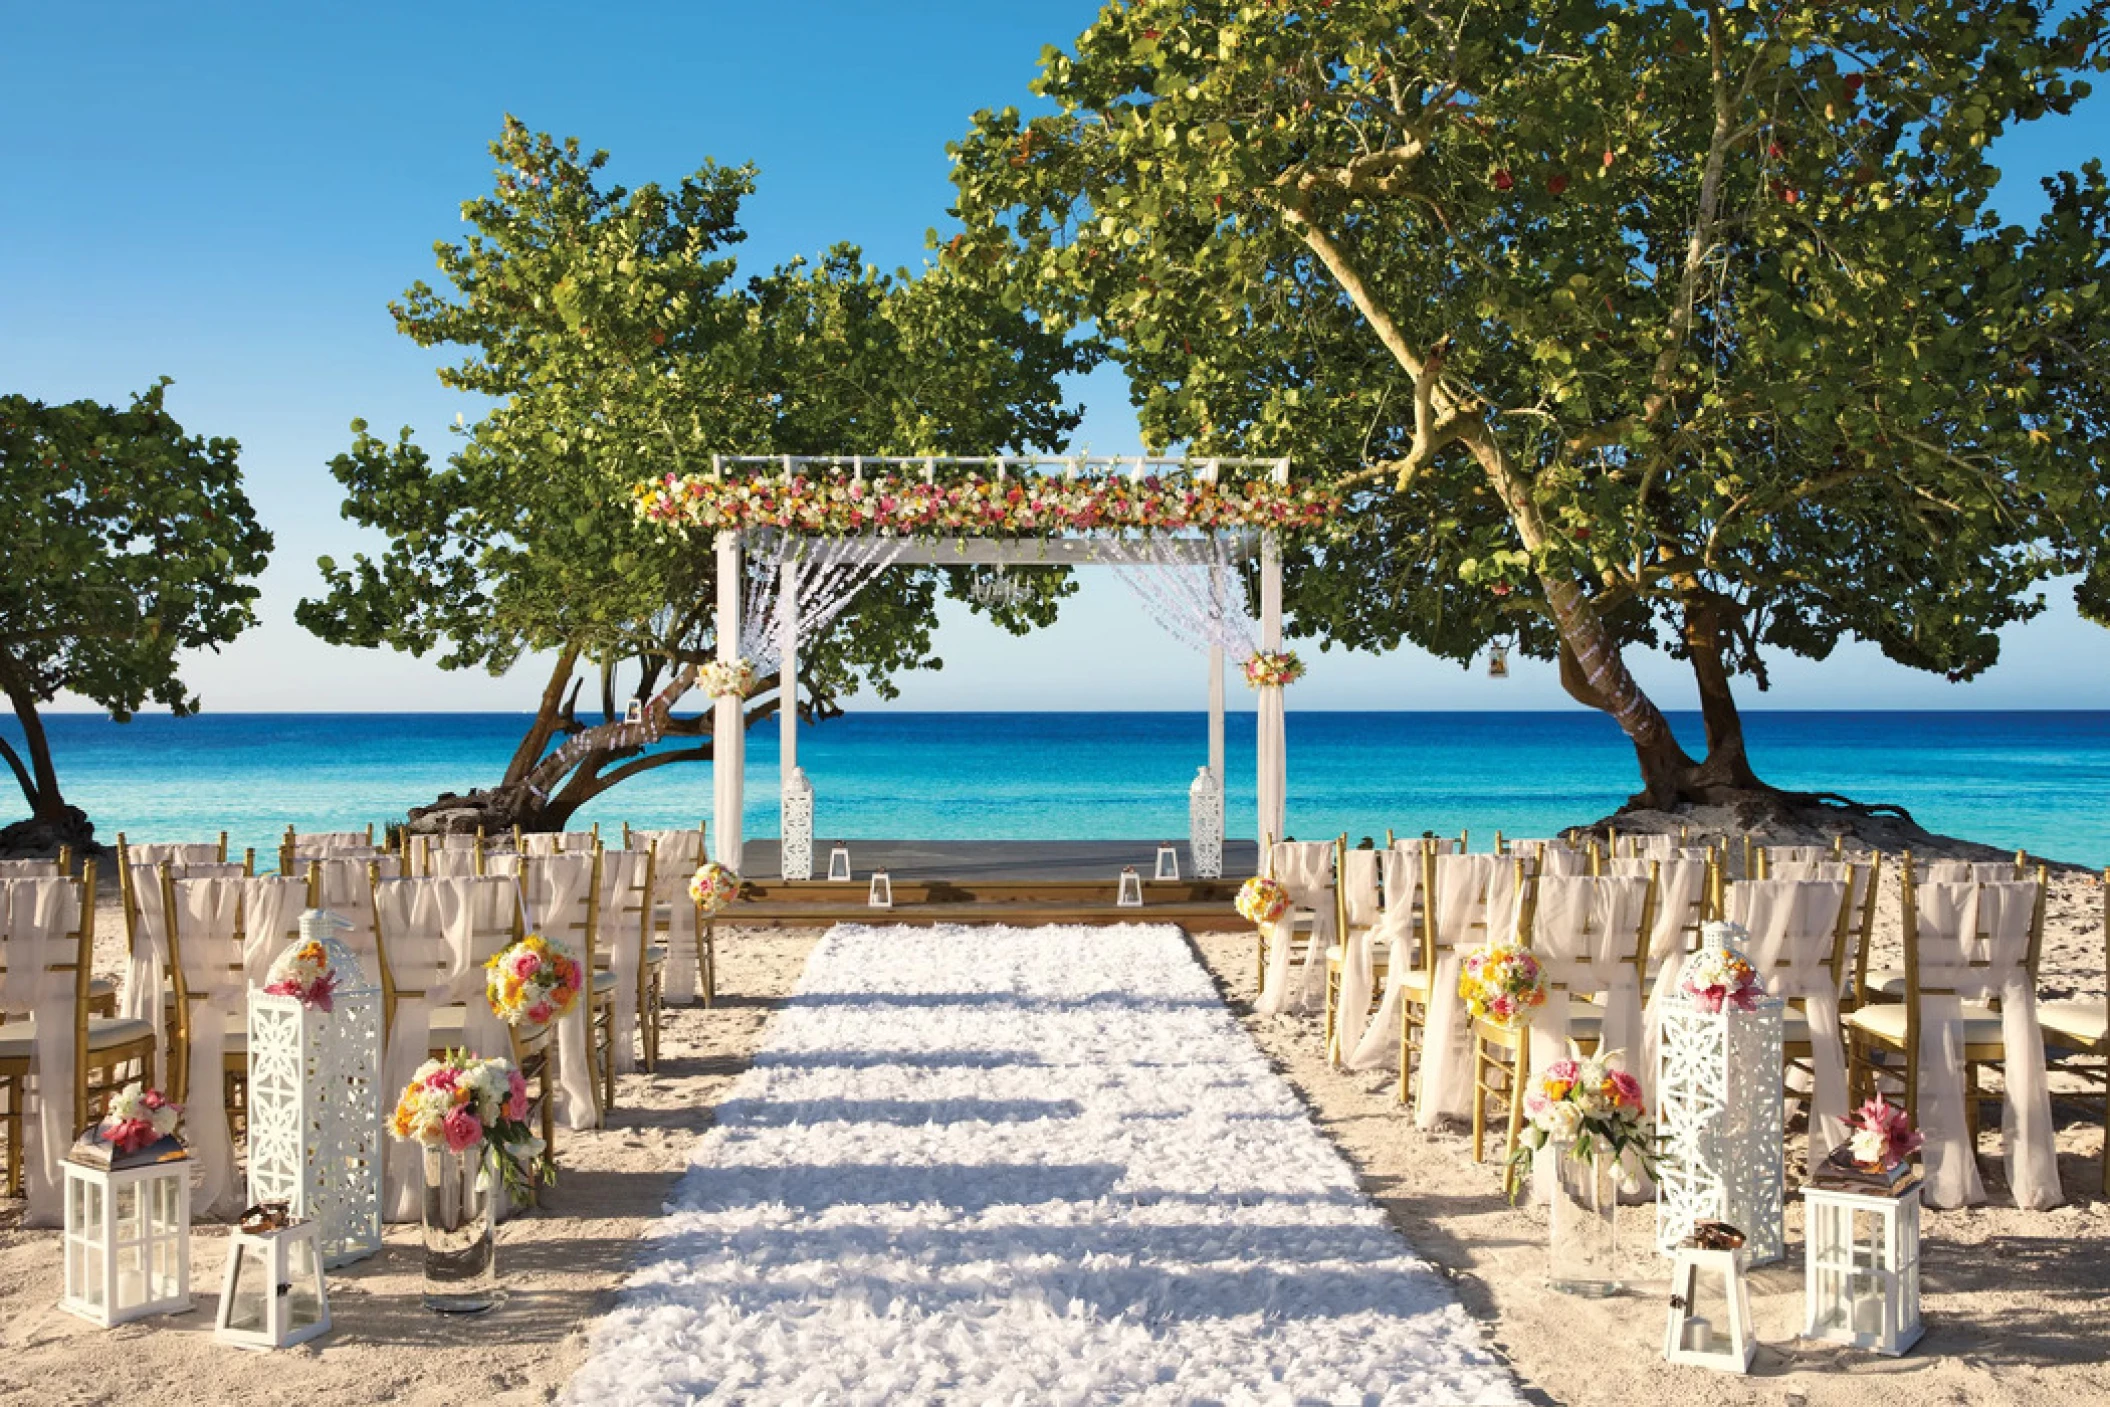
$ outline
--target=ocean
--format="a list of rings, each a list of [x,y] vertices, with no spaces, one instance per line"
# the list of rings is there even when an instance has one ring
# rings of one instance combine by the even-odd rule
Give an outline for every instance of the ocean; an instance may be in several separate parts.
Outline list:
[[[185,719],[145,715],[121,726],[100,715],[60,714],[46,719],[65,794],[93,818],[104,841],[204,839],[225,828],[234,846],[273,847],[289,822],[306,831],[383,823],[445,791],[488,785],[498,778],[527,721],[515,714],[207,714]],[[802,728],[799,759],[816,786],[816,836],[825,839],[1165,839],[1186,834],[1186,790],[1207,754],[1202,713],[869,713]],[[1288,717],[1289,833],[1309,838],[1460,830],[1533,836],[1607,815],[1637,786],[1631,752],[1611,721],[1589,712],[1381,713],[1291,711]],[[1774,784],[1900,804],[1930,830],[2099,867],[2110,861],[2110,712],[1755,712],[1745,716],[1754,766]],[[693,825],[710,812],[710,766],[683,762],[629,781],[588,805],[575,824]],[[749,734],[745,824],[750,839],[776,834],[777,724],[772,720]],[[1253,714],[1228,717],[1229,832],[1249,835],[1254,805]],[[1672,718],[1682,735],[1699,734],[1694,714]],[[10,715],[0,729],[19,744],[19,727]],[[0,798],[0,822],[22,813]]]

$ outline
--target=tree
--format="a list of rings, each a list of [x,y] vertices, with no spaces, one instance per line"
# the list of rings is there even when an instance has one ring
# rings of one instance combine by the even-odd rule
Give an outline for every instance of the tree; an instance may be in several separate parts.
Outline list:
[[[82,811],[66,803],[40,710],[64,691],[88,698],[122,722],[150,701],[184,717],[200,706],[179,675],[182,653],[229,643],[255,621],[253,580],[264,568],[272,544],[243,491],[235,440],[189,436],[164,407],[165,378],[120,409],[85,400],[51,406],[16,394],[0,398],[0,495],[11,530],[0,566],[0,682],[24,735],[21,751],[0,736],[0,753],[28,804],[30,819],[0,834],[4,848],[92,847],[93,826]]]
[[[553,657],[536,715],[496,788],[465,803],[450,824],[559,826],[589,799],[644,771],[712,756],[711,714],[673,715],[694,665],[714,653],[715,560],[639,522],[630,490],[643,479],[710,466],[713,453],[939,453],[1058,445],[1076,422],[1056,382],[1086,354],[949,273],[881,275],[847,245],[741,283],[730,250],[742,240],[738,203],[753,189],[753,170],[707,164],[672,188],[603,186],[606,155],[533,133],[510,117],[493,151],[500,164],[494,193],[464,205],[468,239],[435,247],[448,293],[417,283],[392,309],[400,330],[422,346],[463,349],[440,379],[485,407],[440,465],[405,431],[388,443],[355,422],[353,447],[333,462],[348,517],[388,536],[382,554],[322,563],[327,593],[300,605],[298,619],[326,641],[436,655],[441,666],[502,672],[531,652]],[[824,718],[859,684],[889,696],[896,671],[934,665],[928,630],[941,573],[899,572],[802,651],[797,681],[765,680],[745,714],[750,725],[787,705]],[[1003,616],[1015,630],[1048,618],[1068,585],[1045,573],[1036,596]],[[683,746],[644,748],[623,724],[626,698],[648,706],[656,731]],[[590,676],[597,681],[600,722],[579,718],[578,695]]]
[[[1991,0],[1904,11],[1797,3],[1745,8],[1669,0],[1525,0],[1421,5],[1138,0],[1108,5],[1070,53],[1049,50],[1036,88],[1053,114],[981,113],[954,154],[961,230],[944,259],[1061,326],[1092,326],[1131,377],[1150,437],[1207,452],[1287,453],[1352,490],[1342,540],[1292,559],[1288,601],[1296,628],[1355,648],[1413,641],[1457,659],[1504,637],[1558,664],[1570,696],[1615,718],[1636,749],[1644,805],[1727,799],[1765,789],[1748,762],[1733,687],[1777,650],[1819,658],[1850,636],[1907,665],[1969,679],[1996,660],[1998,627],[2041,610],[2040,582],[2085,565],[2103,516],[2102,297],[2110,203],[2099,163],[2046,183],[2050,209],[2028,230],[1996,219],[1990,144],[2016,126],[2068,113],[2107,62],[2102,0],[2056,20],[2038,6]],[[1705,717],[1706,751],[1690,756],[1626,663],[1632,647],[1660,647],[1690,662]]]

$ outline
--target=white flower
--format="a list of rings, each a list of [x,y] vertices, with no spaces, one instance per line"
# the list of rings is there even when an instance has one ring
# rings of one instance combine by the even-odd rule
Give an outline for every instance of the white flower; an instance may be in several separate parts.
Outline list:
[[[1551,1105],[1545,1117],[1545,1125],[1550,1138],[1556,1142],[1569,1142],[1574,1140],[1580,1131],[1584,1112],[1572,1102],[1562,1101]]]
[[[1859,1163],[1869,1165],[1881,1165],[1887,1153],[1887,1141],[1882,1131],[1864,1128],[1856,1130],[1852,1135],[1849,1146],[1852,1157]]]

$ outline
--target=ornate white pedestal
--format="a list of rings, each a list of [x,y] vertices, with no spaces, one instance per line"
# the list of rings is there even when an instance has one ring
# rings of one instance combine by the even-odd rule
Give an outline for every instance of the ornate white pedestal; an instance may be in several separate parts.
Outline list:
[[[1744,1232],[1746,1264],[1763,1266],[1783,1256],[1782,1007],[1778,1000],[1764,1000],[1754,1012],[1705,1013],[1676,998],[1661,1014],[1661,1041],[1656,1087],[1658,1128],[1664,1144],[1659,1171],[1657,1238],[1660,1251],[1670,1256],[1700,1221],[1723,1221]]]

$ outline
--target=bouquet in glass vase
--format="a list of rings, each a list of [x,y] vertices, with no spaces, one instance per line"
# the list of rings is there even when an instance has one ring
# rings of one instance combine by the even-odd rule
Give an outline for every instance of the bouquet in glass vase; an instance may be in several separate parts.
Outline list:
[[[736,872],[716,862],[707,862],[694,873],[688,887],[691,897],[706,916],[713,914],[738,897],[742,881]]]
[[[1245,881],[1238,892],[1235,902],[1237,913],[1257,925],[1264,925],[1278,920],[1290,906],[1290,892],[1279,882],[1266,876],[1255,876]]]
[[[1631,1153],[1651,1175],[1655,1165],[1655,1133],[1639,1080],[1618,1065],[1619,1051],[1583,1058],[1572,1056],[1554,1062],[1532,1080],[1524,1104],[1525,1124],[1514,1160],[1528,1172],[1538,1151],[1550,1145],[1567,1149],[1575,1158],[1617,1166]]]
[[[457,1049],[421,1065],[401,1095],[389,1125],[394,1138],[473,1159],[489,1156],[510,1189],[527,1192],[529,1175],[553,1173],[544,1143],[527,1122],[530,1112],[526,1081],[510,1059],[482,1059]]]
[[[567,1014],[578,997],[582,982],[581,966],[568,950],[538,934],[531,934],[487,960],[486,997],[492,1011],[510,1025],[545,1026]]]
[[[1546,1001],[1544,973],[1536,958],[1526,949],[1511,944],[1490,943],[1467,954],[1460,964],[1459,994],[1474,1021],[1484,1021],[1506,1030],[1528,1024],[1531,1012]]]

